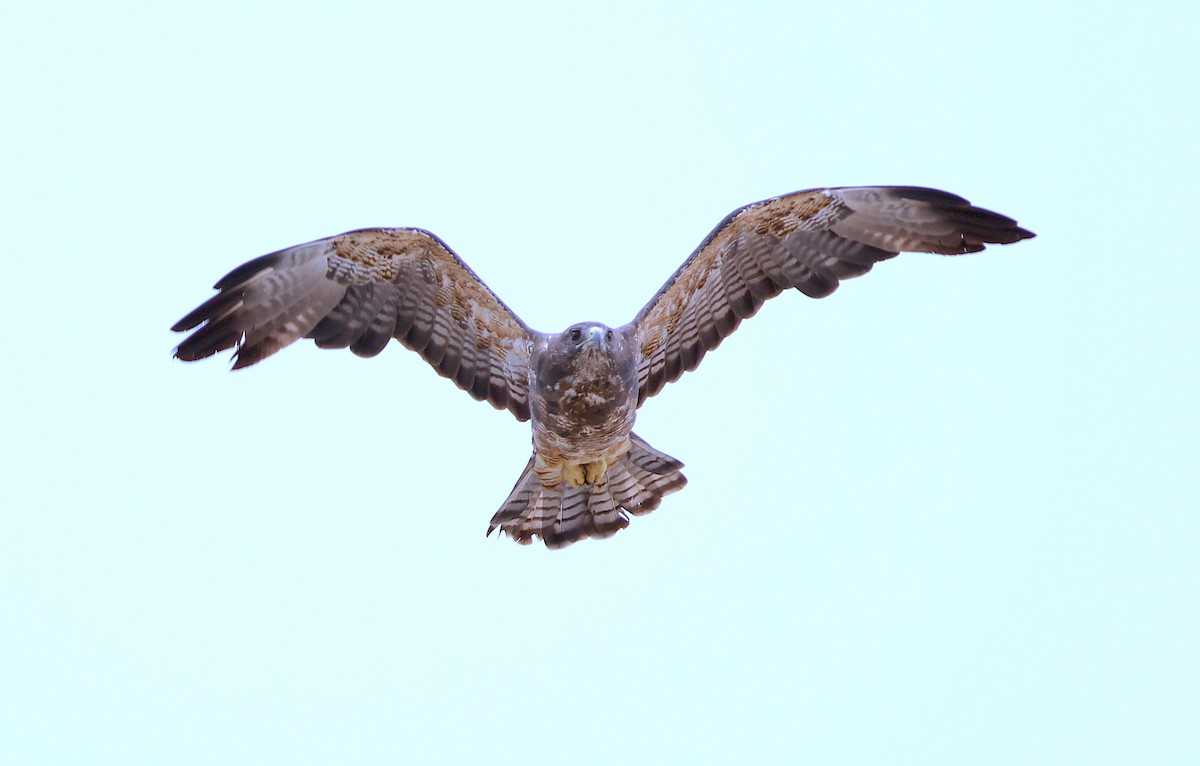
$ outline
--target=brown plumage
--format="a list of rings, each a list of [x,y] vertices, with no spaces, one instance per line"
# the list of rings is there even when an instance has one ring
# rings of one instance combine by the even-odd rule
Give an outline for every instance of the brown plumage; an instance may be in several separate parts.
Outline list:
[[[723,219],[629,325],[614,329],[598,323],[579,323],[558,334],[532,331],[437,237],[418,228],[364,229],[286,249],[247,262],[216,282],[218,293],[173,326],[175,331],[193,331],[175,350],[176,357],[190,362],[236,346],[234,369],[250,366],[304,336],[325,348],[349,348],[360,356],[374,356],[394,337],[474,397],[533,422],[534,455],[489,527],[525,544],[537,538],[554,549],[588,537],[606,538],[628,525],[628,516],[648,513],[685,484],[680,462],[652,448],[631,432],[638,406],[689,370],[767,300],[792,287],[814,298],[826,297],[845,279],[865,274],[876,263],[905,251],[962,254],[1035,236],[1010,218],[976,207],[954,194],[917,187],[853,187],[802,191],[747,205]]]

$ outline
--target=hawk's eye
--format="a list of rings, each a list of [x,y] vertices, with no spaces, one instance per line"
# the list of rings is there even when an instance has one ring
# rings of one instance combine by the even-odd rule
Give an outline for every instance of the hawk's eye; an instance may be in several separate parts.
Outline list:
[[[572,342],[578,342],[581,338],[582,332],[580,328],[573,328],[570,332],[569,336]]]
[[[613,339],[613,332],[610,328],[609,330],[607,330],[605,335],[606,341],[611,342]]]

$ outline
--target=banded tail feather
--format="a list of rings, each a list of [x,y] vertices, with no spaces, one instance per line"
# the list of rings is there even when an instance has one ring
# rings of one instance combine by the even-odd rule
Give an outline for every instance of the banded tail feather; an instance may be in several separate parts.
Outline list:
[[[597,483],[573,487],[560,480],[555,486],[546,486],[540,480],[532,457],[505,502],[492,518],[487,531],[489,535],[498,528],[518,543],[529,544],[537,537],[550,549],[559,549],[585,538],[606,539],[629,525],[629,515],[645,515],[656,509],[664,496],[683,488],[687,480],[680,471],[683,466],[681,462],[651,447],[637,435],[631,433],[629,450],[617,461],[609,465],[605,479]]]

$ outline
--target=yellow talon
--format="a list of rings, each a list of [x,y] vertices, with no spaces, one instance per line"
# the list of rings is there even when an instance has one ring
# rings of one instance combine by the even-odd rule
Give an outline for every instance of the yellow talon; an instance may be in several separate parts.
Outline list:
[[[601,483],[605,478],[609,464],[604,457],[596,461],[588,463],[563,463],[562,468],[563,479],[570,487],[579,487],[585,484],[595,485]]]
[[[582,486],[585,482],[585,474],[583,466],[577,464],[563,463],[563,476],[565,481],[572,487],[577,487]]]
[[[586,479],[587,483],[595,485],[600,483],[604,478],[606,474],[608,466],[607,460],[603,456],[600,460],[586,464]]]

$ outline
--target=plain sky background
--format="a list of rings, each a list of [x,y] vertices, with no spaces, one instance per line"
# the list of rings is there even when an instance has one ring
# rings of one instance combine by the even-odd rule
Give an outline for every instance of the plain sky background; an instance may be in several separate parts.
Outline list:
[[[792,2],[713,9],[688,4],[80,3],[14,5],[3,11],[0,211],[5,227],[0,473],[0,762],[10,764],[604,763],[1191,764],[1200,762],[1200,533],[1197,497],[1197,117],[1194,3]],[[792,292],[772,302],[694,372],[641,410],[638,433],[687,464],[688,488],[614,538],[551,552],[483,534],[529,455],[529,428],[462,393],[396,344],[371,362],[303,343],[236,375],[224,357],[189,366],[172,359],[172,323],[202,300],[225,271],[263,252],[364,226],[419,225],[440,234],[534,328],[557,331],[580,319],[627,322],[712,227],[736,206],[803,187],[905,183],[943,188],[1020,220],[1038,239],[961,258],[903,255],[818,302]]]

